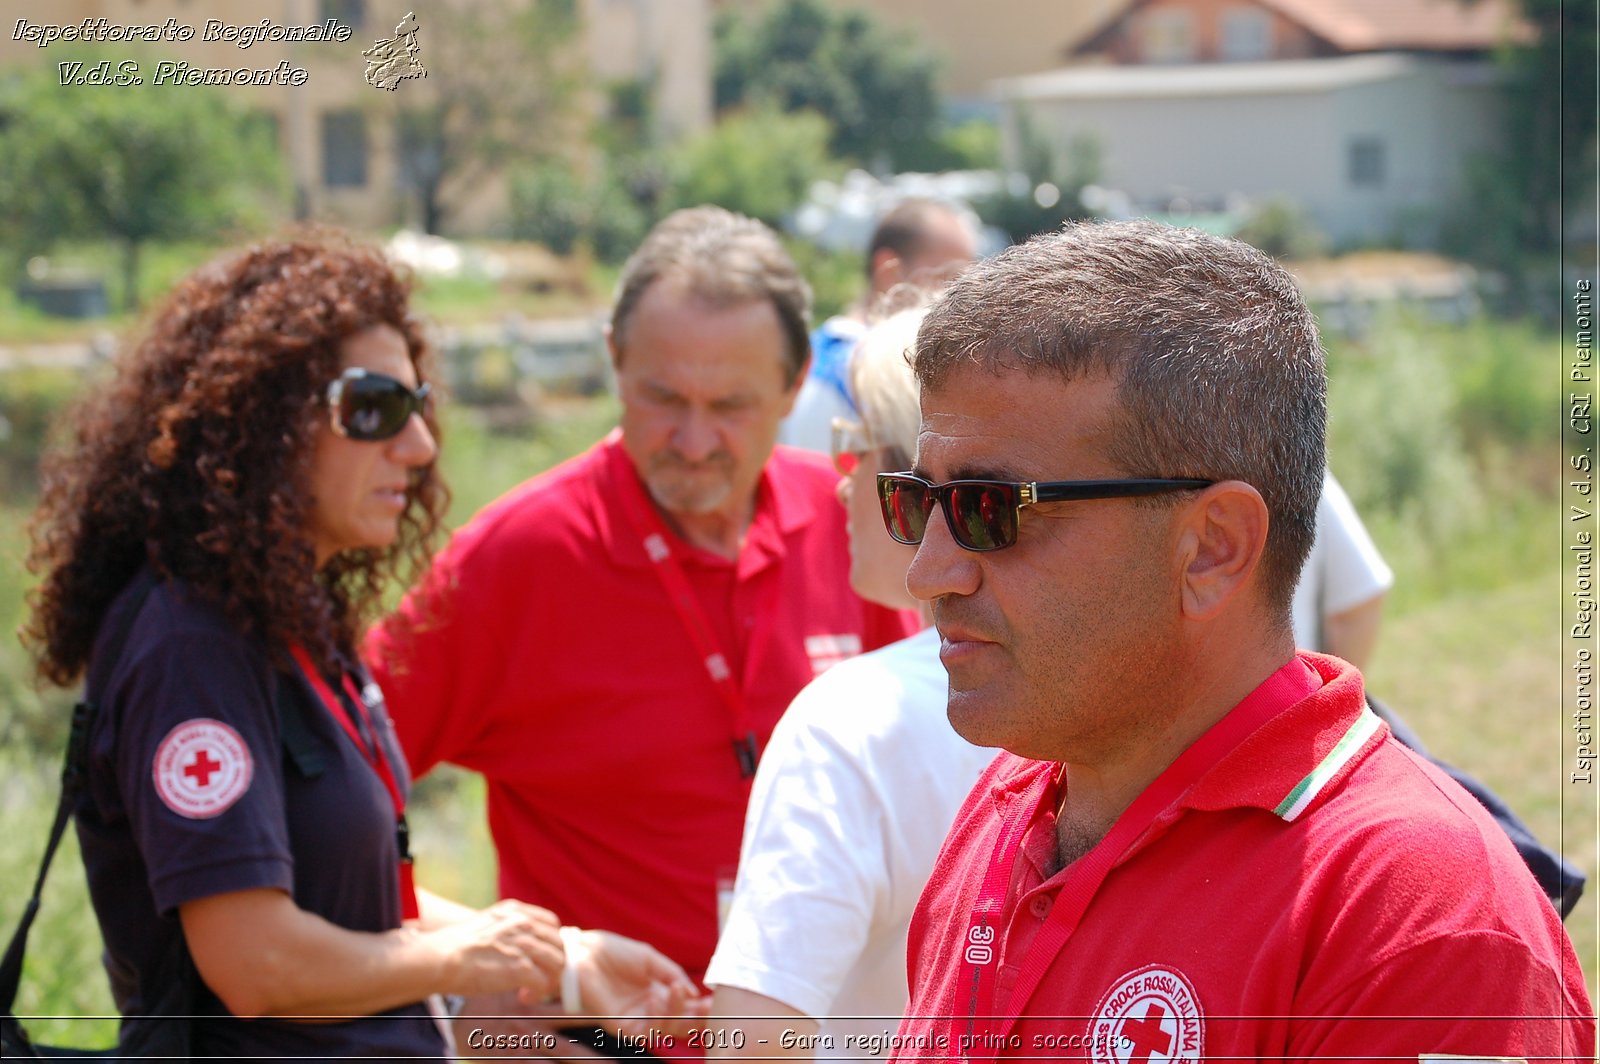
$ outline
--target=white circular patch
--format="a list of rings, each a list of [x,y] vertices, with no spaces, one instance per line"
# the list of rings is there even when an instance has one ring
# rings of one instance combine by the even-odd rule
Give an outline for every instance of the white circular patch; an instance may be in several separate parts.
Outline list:
[[[1104,995],[1095,1011],[1089,1031],[1095,1064],[1158,1064],[1199,1062],[1203,1054],[1203,1014],[1193,987],[1186,977],[1172,969],[1150,964],[1123,977]]]
[[[161,742],[154,757],[153,778],[158,795],[172,812],[191,819],[208,819],[223,813],[248,790],[253,774],[253,765],[249,750],[236,730],[215,719],[197,718],[176,726]]]

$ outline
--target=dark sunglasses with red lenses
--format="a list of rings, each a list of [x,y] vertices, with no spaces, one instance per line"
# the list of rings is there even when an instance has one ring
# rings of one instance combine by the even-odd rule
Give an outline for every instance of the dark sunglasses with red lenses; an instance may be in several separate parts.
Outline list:
[[[393,377],[359,368],[349,368],[329,384],[326,393],[332,428],[338,434],[353,440],[373,442],[390,439],[404,430],[413,414],[425,416],[431,410],[430,384],[426,383],[414,390]]]
[[[1205,488],[1215,482],[1201,479],[1127,479],[1039,482],[1017,482],[971,479],[935,484],[908,472],[877,474],[877,488],[885,525],[891,537],[904,545],[920,544],[935,502],[939,503],[954,541],[968,551],[993,551],[1009,547],[1017,541],[1020,509],[1037,503],[1133,497]]]

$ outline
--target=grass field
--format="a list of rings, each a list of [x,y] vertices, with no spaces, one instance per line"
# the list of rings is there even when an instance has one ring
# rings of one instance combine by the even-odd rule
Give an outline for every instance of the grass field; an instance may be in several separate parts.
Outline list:
[[[1564,782],[1570,735],[1561,712],[1563,668],[1560,632],[1562,535],[1555,492],[1561,477],[1558,449],[1559,370],[1548,358],[1550,340],[1516,324],[1482,322],[1460,329],[1399,323],[1358,342],[1336,342],[1332,365],[1333,466],[1359,503],[1398,580],[1369,678],[1373,691],[1403,713],[1436,753],[1468,769],[1499,791],[1545,841],[1556,842],[1591,877],[1599,864],[1595,789]],[[36,695],[25,681],[26,660],[10,639],[0,643],[0,814],[0,927],[10,929],[46,834],[57,750],[29,740],[20,720],[59,711],[65,697]],[[451,519],[458,522],[512,484],[594,440],[614,422],[615,404],[604,400],[553,406],[528,432],[500,435],[477,426],[468,411],[451,411],[444,455],[456,496]],[[18,1012],[76,1017],[103,1015],[111,1010],[77,855],[69,841],[53,874]],[[434,889],[478,904],[492,900],[494,861],[483,820],[481,780],[441,770],[422,782],[414,803],[420,881]],[[9,497],[0,502],[0,624],[9,632],[21,620],[23,507]],[[1600,966],[1600,887],[1595,886],[1567,924],[1592,989]],[[40,1035],[85,1044],[110,1042],[113,1025],[77,1019],[36,1023]]]

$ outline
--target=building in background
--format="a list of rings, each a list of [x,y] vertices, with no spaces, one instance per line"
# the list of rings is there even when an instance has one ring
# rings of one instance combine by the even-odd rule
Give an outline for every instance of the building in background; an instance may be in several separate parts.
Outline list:
[[[1375,242],[1429,243],[1442,218],[1460,203],[1468,161],[1498,145],[1502,118],[1498,73],[1490,59],[1492,48],[1525,32],[1504,0],[1146,0],[1135,0],[1063,50],[1075,64],[1052,72],[998,81],[1008,158],[1019,159],[1030,136],[1045,141],[1065,167],[1069,152],[1088,152],[1098,160],[1099,184],[1115,189],[1140,210],[1222,209],[1240,202],[1282,199],[1297,203],[1336,244]]]

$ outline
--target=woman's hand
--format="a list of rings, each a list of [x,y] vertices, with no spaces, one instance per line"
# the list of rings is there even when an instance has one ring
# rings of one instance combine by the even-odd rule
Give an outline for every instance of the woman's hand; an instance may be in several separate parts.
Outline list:
[[[579,936],[575,959],[583,1014],[594,1016],[607,1026],[629,1037],[642,1037],[649,1031],[681,1036],[707,1014],[710,1001],[676,963],[645,943],[607,931],[585,930]]]
[[[548,910],[519,901],[505,900],[424,934],[430,945],[442,951],[448,975],[440,989],[451,994],[471,995],[516,989],[521,997],[543,1000],[558,991],[565,958],[557,918]]]

